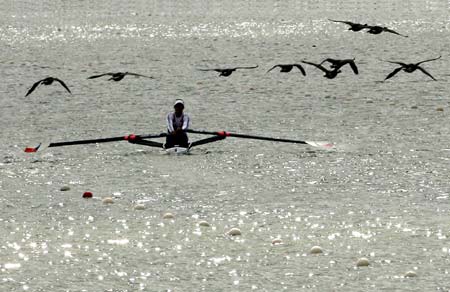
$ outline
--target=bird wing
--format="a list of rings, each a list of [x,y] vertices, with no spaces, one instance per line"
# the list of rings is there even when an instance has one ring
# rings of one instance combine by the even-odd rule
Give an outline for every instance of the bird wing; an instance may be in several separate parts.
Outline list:
[[[416,63],[416,67],[417,66],[423,63],[436,60],[441,58],[441,56],[439,56],[439,57],[431,59],[426,60]]]
[[[381,33],[382,29],[382,27],[378,26],[372,26],[368,25],[367,28],[368,28],[367,33],[376,34]]]
[[[385,80],[389,79],[395,75],[401,70],[402,70],[403,67],[398,67],[400,68],[397,68],[388,75],[384,80]]]
[[[254,66],[246,66],[248,67],[244,66],[232,68],[233,70],[233,71],[237,69],[251,69],[258,68],[258,65]]]
[[[303,63],[308,64],[314,66],[319,69],[325,72],[329,72],[329,70],[328,70],[321,65],[320,64],[316,64],[311,62],[305,61],[300,61]]]
[[[198,69],[196,70],[205,71],[212,71],[221,72],[225,69]]]
[[[431,78],[436,81],[436,79],[429,73],[424,69],[422,67],[418,66],[417,65],[417,69],[418,69]]]
[[[379,59],[382,61],[395,64],[405,67],[409,66],[406,64],[406,63],[394,61],[384,60]]]
[[[342,66],[346,64],[349,64],[352,69],[354,73],[355,74],[359,74],[358,69],[353,59],[347,59],[349,60],[344,60],[343,59]]]
[[[267,71],[266,73],[267,73],[276,68],[277,67],[281,66],[280,65],[276,65],[274,66]]]
[[[324,59],[320,64],[321,65],[326,62],[328,62],[334,64],[336,60],[331,58],[326,58],[328,59]]]
[[[57,78],[54,78],[54,80],[58,82],[70,93],[72,92],[70,90],[65,83],[61,80]]]
[[[131,73],[129,72],[125,74],[128,75],[136,76],[140,77],[144,77],[152,79],[154,79],[154,77],[143,75],[135,73]]]
[[[340,23],[344,23],[351,26],[352,25],[357,24],[349,21],[342,21],[338,20],[328,19],[330,21]]]
[[[111,76],[115,73],[103,73],[105,74],[96,75],[88,77],[87,79],[92,79],[97,78],[108,75]]]
[[[406,35],[404,35],[397,32],[386,27],[385,28],[384,26],[383,31],[391,33],[404,37],[409,37]]]
[[[302,66],[299,64],[293,64],[293,66],[297,67],[301,72],[305,77],[306,75],[306,73],[303,67],[304,66]]]
[[[25,97],[31,94],[41,83],[41,82],[45,79],[41,80],[33,84],[33,85],[29,90],[25,96]]]

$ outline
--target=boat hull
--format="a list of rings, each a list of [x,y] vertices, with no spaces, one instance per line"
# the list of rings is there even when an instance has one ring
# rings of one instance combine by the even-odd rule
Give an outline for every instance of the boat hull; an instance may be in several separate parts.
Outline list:
[[[165,149],[166,154],[172,155],[170,154],[177,155],[189,154],[190,149],[188,148],[175,146],[171,148]]]

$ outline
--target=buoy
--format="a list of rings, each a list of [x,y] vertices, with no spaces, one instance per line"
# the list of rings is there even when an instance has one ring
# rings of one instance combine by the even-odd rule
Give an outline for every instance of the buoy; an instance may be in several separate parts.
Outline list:
[[[92,198],[93,197],[93,193],[88,191],[86,192],[84,192],[82,197],[85,198]]]
[[[313,254],[319,254],[323,253],[323,251],[321,247],[319,246],[314,246],[310,249],[310,253]]]
[[[416,272],[411,270],[411,271],[406,272],[404,276],[405,278],[416,277],[417,277],[417,273]]]
[[[283,242],[280,238],[276,238],[272,240],[272,245],[279,245],[283,244]]]
[[[20,263],[5,263],[4,266],[5,269],[10,270],[15,270],[20,269],[21,265]]]
[[[135,205],[134,209],[137,210],[144,210],[145,209],[145,205],[143,204],[139,204]]]
[[[234,228],[230,229],[227,233],[228,235],[233,236],[240,236],[242,234],[240,229],[236,228]]]
[[[70,187],[68,186],[62,186],[60,189],[60,191],[69,191],[70,189]]]
[[[114,202],[112,198],[111,197],[107,197],[102,200],[103,204],[113,204]]]
[[[210,227],[210,224],[206,221],[201,221],[197,224],[200,226],[205,227]]]
[[[363,257],[363,258],[358,259],[356,263],[356,266],[359,267],[365,267],[369,266],[369,260],[367,258]]]
[[[176,217],[171,213],[166,213],[163,215],[163,219],[173,219]]]

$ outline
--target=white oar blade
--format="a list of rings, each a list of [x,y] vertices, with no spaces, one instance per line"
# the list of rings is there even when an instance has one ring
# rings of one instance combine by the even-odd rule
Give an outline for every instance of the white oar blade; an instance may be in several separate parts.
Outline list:
[[[321,149],[331,150],[335,148],[335,144],[331,143],[332,142],[322,141],[304,141],[309,145],[314,147],[323,148]]]

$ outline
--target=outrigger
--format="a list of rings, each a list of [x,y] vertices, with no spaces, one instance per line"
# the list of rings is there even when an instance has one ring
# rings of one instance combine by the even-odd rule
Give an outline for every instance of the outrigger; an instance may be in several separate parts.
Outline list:
[[[190,150],[194,147],[222,140],[228,137],[232,137],[249,139],[270,141],[287,143],[306,144],[311,146],[329,150],[333,149],[335,145],[329,142],[307,141],[268,137],[235,133],[223,131],[211,131],[191,130],[187,130],[188,133],[208,135],[212,137],[210,137],[189,143],[188,147],[184,147],[176,146],[166,149],[164,143],[148,140],[148,139],[165,137],[169,134],[165,133],[144,135],[137,135],[133,134],[122,136],[105,138],[80,140],[61,142],[56,142],[46,145],[46,147],[41,147],[42,143],[35,147],[27,147],[24,151],[28,153],[36,152],[44,148],[68,146],[74,145],[91,144],[124,141],[134,144],[142,145],[159,148],[164,150],[168,153],[181,154],[188,154]]]

